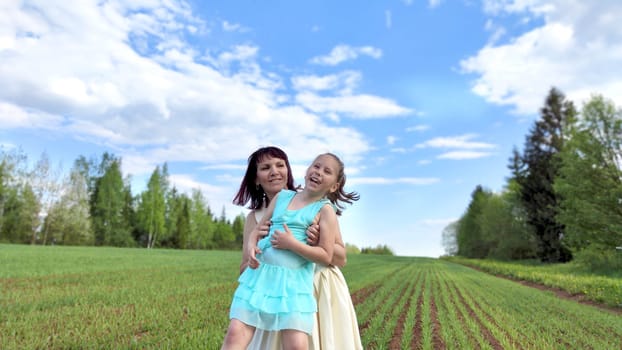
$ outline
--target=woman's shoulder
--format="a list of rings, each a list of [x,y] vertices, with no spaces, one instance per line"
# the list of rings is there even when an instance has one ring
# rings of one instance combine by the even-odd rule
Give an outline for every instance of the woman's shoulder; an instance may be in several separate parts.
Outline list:
[[[266,206],[261,208],[255,209],[251,211],[252,212],[248,214],[252,216],[255,222],[255,224],[259,223],[261,221],[267,210]]]

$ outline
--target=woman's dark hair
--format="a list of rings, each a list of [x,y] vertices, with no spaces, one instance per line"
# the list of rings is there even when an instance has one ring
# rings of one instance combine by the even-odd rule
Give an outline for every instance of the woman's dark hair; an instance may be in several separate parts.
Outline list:
[[[350,204],[360,199],[360,195],[356,192],[345,192],[344,188],[346,181],[346,176],[344,170],[345,166],[341,159],[334,154],[330,153],[325,153],[318,156],[327,155],[332,157],[338,162],[339,166],[337,180],[339,187],[337,191],[329,193],[326,196],[335,207],[336,212],[337,216],[342,214],[342,209],[344,209],[344,205],[338,202],[342,202]]]
[[[251,154],[248,159],[247,169],[239,189],[233,200],[233,204],[241,206],[246,205],[250,200],[249,209],[258,209],[269,204],[269,199],[266,195],[263,188],[255,183],[257,177],[258,163],[267,158],[276,158],[284,160],[287,168],[288,177],[286,187],[291,190],[295,190],[293,177],[290,164],[286,153],[278,147],[269,146],[260,148]]]

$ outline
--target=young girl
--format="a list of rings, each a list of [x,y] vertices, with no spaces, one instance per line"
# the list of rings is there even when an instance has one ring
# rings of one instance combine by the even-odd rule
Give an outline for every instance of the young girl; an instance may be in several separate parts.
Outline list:
[[[252,231],[248,252],[250,268],[245,269],[239,279],[240,284],[235,292],[230,312],[231,320],[222,349],[245,349],[253,335],[255,328],[281,331],[283,348],[288,349],[308,349],[308,336],[313,332],[314,316],[317,308],[313,293],[313,281],[314,265],[310,260],[317,261],[327,265],[331,262],[338,224],[336,215],[342,207],[339,202],[350,203],[358,198],[358,194],[344,192],[345,179],[343,163],[334,154],[322,154],[316,158],[307,170],[305,177],[305,188],[299,193],[285,189],[277,195],[267,208],[266,217],[271,218],[272,223],[269,235],[257,242],[258,230]],[[306,245],[306,229],[319,215],[320,239],[317,247]],[[273,246],[274,235],[283,234],[283,230],[287,235],[291,234],[296,239],[283,246]]]

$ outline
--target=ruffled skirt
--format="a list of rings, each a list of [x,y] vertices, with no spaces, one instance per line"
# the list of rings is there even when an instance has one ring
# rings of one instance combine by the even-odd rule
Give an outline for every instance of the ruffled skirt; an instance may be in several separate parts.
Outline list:
[[[313,281],[314,263],[308,263],[295,267],[269,264],[264,259],[260,259],[260,266],[256,269],[246,268],[238,279],[239,285],[234,294],[230,310],[230,318],[239,320],[260,330],[276,331],[286,329],[298,330],[310,334],[312,333],[317,306],[313,292]],[[274,249],[266,249],[266,253]]]
[[[314,320],[314,326],[312,335],[309,341],[309,348],[315,350],[338,350],[356,350],[363,349],[361,342],[356,315],[351,299],[348,287],[341,271],[336,267],[329,267],[317,265],[314,276],[314,295],[317,301],[318,311]],[[282,350],[281,334],[277,331],[268,331],[257,329],[247,350]]]

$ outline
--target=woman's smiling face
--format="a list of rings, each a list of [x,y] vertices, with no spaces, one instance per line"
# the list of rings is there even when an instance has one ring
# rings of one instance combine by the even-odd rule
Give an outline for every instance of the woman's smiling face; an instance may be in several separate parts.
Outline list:
[[[286,161],[284,159],[273,157],[265,157],[257,163],[257,174],[255,182],[258,185],[262,187],[268,198],[272,199],[277,193],[287,186],[288,172]]]

